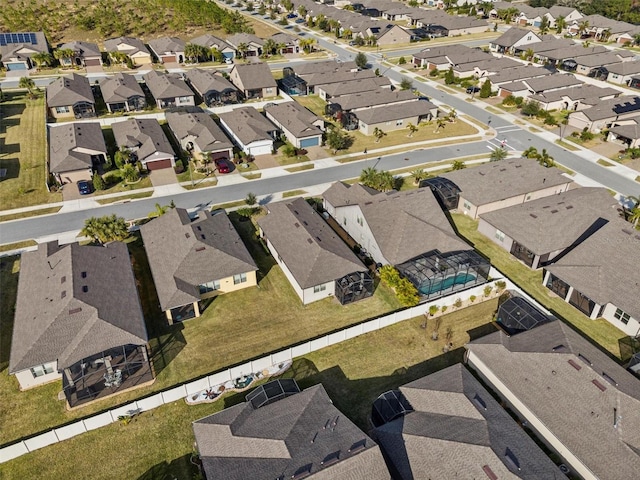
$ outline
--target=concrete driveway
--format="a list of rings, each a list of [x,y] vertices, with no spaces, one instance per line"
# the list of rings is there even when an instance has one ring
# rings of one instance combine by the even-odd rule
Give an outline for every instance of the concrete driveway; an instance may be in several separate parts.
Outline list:
[[[149,175],[150,175],[151,182],[154,188],[161,186],[174,184],[178,184],[177,178],[175,172],[172,168],[162,168],[164,169],[154,170],[150,171]]]

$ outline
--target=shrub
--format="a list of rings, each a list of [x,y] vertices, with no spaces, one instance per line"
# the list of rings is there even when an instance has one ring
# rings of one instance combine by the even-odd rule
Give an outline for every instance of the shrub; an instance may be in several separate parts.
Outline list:
[[[428,76],[435,77],[439,75],[439,73],[437,69],[431,69]]]
[[[487,297],[490,295],[493,290],[493,287],[489,285],[488,285],[484,287],[483,292],[484,296]]]
[[[506,287],[506,282],[504,281],[497,281],[495,284],[498,291],[499,292],[503,291]]]
[[[462,305],[462,300],[459,298],[458,298],[454,301],[454,305],[456,308],[460,308]]]
[[[96,174],[93,175],[92,180],[93,185],[95,189],[95,190],[100,191],[105,189],[105,183],[103,179],[100,175],[96,173]]]
[[[286,143],[281,149],[282,154],[286,157],[292,157],[296,155],[296,149],[292,144],[288,143]]]
[[[593,139],[594,138],[594,134],[586,130],[586,127],[580,134],[580,139],[583,141],[588,141]]]
[[[419,296],[416,288],[407,278],[401,278],[399,285],[395,288],[397,297],[400,302],[403,306],[416,306],[419,302]]]
[[[470,302],[473,303],[476,299],[477,297],[475,295],[471,295],[469,298]]]
[[[515,97],[515,102],[516,106],[521,107],[524,101],[524,98],[522,97]]]
[[[516,97],[512,96],[514,95],[508,95],[502,102],[502,104],[506,106],[512,106],[516,105]]]
[[[558,124],[554,116],[551,114],[547,112],[544,118],[544,124],[546,125],[553,126],[557,126]]]
[[[444,314],[447,311],[448,307],[449,306],[444,306],[441,308],[441,312]]]
[[[183,160],[177,160],[175,163],[175,169],[176,173],[182,173],[184,170],[184,165],[182,161]]]
[[[401,56],[398,61],[399,66],[400,65],[402,65],[406,64],[406,60],[404,56]]]

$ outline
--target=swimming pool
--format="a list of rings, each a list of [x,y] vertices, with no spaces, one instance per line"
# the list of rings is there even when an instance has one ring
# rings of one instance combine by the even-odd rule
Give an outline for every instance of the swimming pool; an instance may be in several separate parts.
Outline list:
[[[472,274],[466,273],[458,273],[458,274],[447,277],[441,280],[419,289],[419,292],[423,295],[428,295],[442,291],[447,289],[455,285],[462,285],[475,280],[476,276]]]

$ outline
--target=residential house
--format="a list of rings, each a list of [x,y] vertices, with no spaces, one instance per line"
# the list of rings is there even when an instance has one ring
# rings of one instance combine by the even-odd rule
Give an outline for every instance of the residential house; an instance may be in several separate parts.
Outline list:
[[[196,108],[194,111],[188,111],[166,112],[166,118],[167,122],[172,132],[183,150],[187,151],[191,155],[198,160],[202,160],[205,154],[208,161],[212,161],[223,158],[228,159],[233,158],[233,144],[215,122],[210,115]]]
[[[411,33],[406,29],[396,24],[386,24],[378,22],[377,25],[368,27],[364,32],[360,32],[360,36],[363,38],[374,37],[376,40],[376,45],[383,46],[409,44],[411,40]]]
[[[358,111],[379,106],[389,106],[393,104],[404,104],[419,101],[411,91],[407,90],[402,90],[392,91],[388,89],[380,88],[380,89],[368,92],[345,95],[332,99],[330,105],[336,105],[342,112],[354,111]]]
[[[151,70],[143,76],[146,85],[154,99],[158,108],[184,107],[189,106],[195,106],[195,97],[193,92],[182,78],[178,74],[162,73],[155,70]]]
[[[532,95],[538,95],[583,85],[583,82],[570,74],[562,74],[558,73],[556,74],[533,78],[530,78],[518,81],[500,84],[498,90],[498,95],[501,97],[513,96],[520,97],[528,97]]]
[[[147,104],[145,95],[140,85],[134,76],[122,73],[117,73],[112,76],[104,77],[99,83],[102,96],[107,108],[110,113],[121,112],[141,111],[146,108]]]
[[[545,77],[553,74],[553,72],[544,68],[531,65],[523,65],[518,67],[505,69],[489,76],[480,78],[480,82],[483,83],[487,78],[490,80],[492,87],[498,87],[504,84],[515,82],[519,82],[527,79]]]
[[[358,111],[355,114],[358,121],[358,127],[361,132],[366,135],[372,135],[376,129],[386,132],[408,128],[409,125],[417,126],[421,121],[430,121],[438,116],[438,107],[431,102],[417,99],[415,101],[388,105],[384,105]],[[335,101],[340,101],[340,97],[336,97]]]
[[[89,81],[89,80],[85,77],[72,72],[71,76],[60,76],[47,86],[46,91],[46,99],[49,115],[54,118],[84,118],[96,116],[95,107],[95,101]]]
[[[431,299],[486,282],[488,277],[489,263],[481,257],[467,244],[458,238],[434,196],[427,188],[410,191],[381,193],[360,185],[348,185],[338,181],[323,193],[323,203],[326,210],[335,220],[377,264],[393,265],[415,285],[422,299]]]
[[[256,272],[258,268],[225,212],[213,214],[206,210],[200,210],[196,219],[191,219],[186,209],[175,208],[145,224],[140,229],[161,308],[165,313],[169,324],[200,316],[204,300],[219,295],[257,286]]]
[[[591,319],[603,318],[611,323],[630,336],[637,336],[640,331],[640,297],[637,292],[640,281],[640,272],[636,267],[640,258],[640,235],[632,229],[630,224],[619,218],[615,218],[586,239],[554,264],[545,267],[543,279],[544,285],[561,298],[575,307]]]
[[[321,145],[324,128],[324,120],[296,102],[291,101],[282,103],[268,105],[264,107],[265,116],[275,124],[283,133],[288,141],[297,148],[307,148]]]
[[[241,64],[235,64],[232,68],[229,74],[229,79],[239,90],[245,99],[264,98],[274,97],[278,96],[278,89],[277,84],[267,63],[261,63]]]
[[[98,44],[80,41],[73,41],[61,45],[57,50],[69,50],[73,52],[73,56],[69,57],[64,56],[59,59],[61,66],[66,67],[70,67],[75,66],[79,67],[100,66],[103,64],[102,59],[102,54],[97,45]]]
[[[300,299],[304,305],[334,296],[344,305],[373,295],[373,281],[366,268],[358,258],[322,217],[302,197],[291,201],[272,203],[267,206],[268,214],[258,220],[260,235]]]
[[[9,365],[9,373],[15,376],[22,390],[62,378],[62,389],[68,405],[72,407],[116,393],[153,382],[153,375],[146,347],[148,336],[127,246],[120,242],[112,242],[104,246],[83,246],[77,243],[60,245],[55,241],[39,245],[36,251],[22,252]]]
[[[335,60],[325,60],[325,61],[303,62],[305,63],[297,64],[292,67],[285,67],[284,70],[285,76],[288,74],[294,74],[302,78],[306,78],[306,76],[318,73],[329,72],[335,73],[347,71],[354,72],[359,70],[354,61],[338,62]]]
[[[164,64],[171,63],[184,63],[185,59],[185,42],[179,38],[175,37],[162,37],[160,38],[149,41],[149,47],[160,63]]]
[[[555,5],[548,9],[548,12],[544,15],[548,18],[550,28],[555,28],[557,24],[557,21],[561,16],[567,24],[580,20],[583,16],[578,10],[572,7],[567,7]]]
[[[259,57],[263,52],[264,40],[252,34],[244,33],[236,33],[226,38],[226,42],[233,48],[235,49],[236,55],[242,58],[251,57]]]
[[[455,75],[460,78],[466,78],[472,76],[476,78],[483,78],[509,69],[522,67],[522,63],[509,57],[496,58],[488,54],[488,55],[485,59],[464,63],[458,63],[452,67]]]
[[[527,51],[533,51],[533,60],[540,63],[544,63],[543,59],[539,59],[538,55],[543,55],[544,52],[557,50],[573,46],[577,44],[574,40],[566,38],[556,38],[554,35],[549,34],[545,35],[540,35],[541,41],[520,46],[514,47],[513,55],[519,55],[526,54]]]
[[[171,168],[175,166],[175,154],[171,145],[160,125],[156,119],[130,118],[124,121],[116,122],[111,125],[118,149],[124,149],[134,154],[135,161],[140,161],[145,168],[149,170],[153,170],[167,168]]]
[[[543,41],[537,34],[529,30],[516,27],[512,27],[495,40],[490,41],[489,46],[491,51],[497,53],[502,54],[506,53],[513,54],[517,48],[526,49],[528,45]]]
[[[459,58],[464,58],[464,63],[474,61],[477,59],[493,58],[490,54],[476,50],[461,44],[455,44],[453,45],[446,45],[426,48],[417,53],[412,56],[412,63],[417,67],[442,70],[447,70],[457,62]]]
[[[148,65],[152,63],[152,57],[150,52],[141,40],[131,37],[124,36],[116,38],[105,40],[104,45],[105,49],[110,55],[113,60],[118,60],[114,58],[114,54],[124,54],[130,59],[133,65],[137,66]]]
[[[618,216],[616,200],[605,189],[584,187],[570,190],[565,192],[482,214],[478,226],[478,231],[528,266],[533,269],[546,266],[561,258],[614,217]]]
[[[608,70],[607,81],[621,85],[628,85],[630,82],[633,76],[640,74],[640,62],[622,62],[616,64],[608,65],[607,70]]]
[[[638,115],[640,111],[640,97],[635,96],[626,95],[602,101],[589,108],[579,111],[571,113],[569,116],[568,124],[581,130],[585,128],[589,131],[597,133],[610,126],[623,120],[627,120]]]
[[[592,480],[627,480],[635,477],[640,468],[640,438],[635,432],[640,431],[640,417],[636,414],[640,409],[640,381],[569,326],[560,321],[553,321],[510,337],[500,330],[467,343],[466,361],[507,406],[568,468],[574,477]]]
[[[379,77],[366,78],[340,83],[333,83],[315,86],[315,90],[320,97],[327,102],[340,96],[345,95],[375,91],[381,88],[392,90],[392,81],[387,77],[381,76]]]
[[[604,80],[608,77],[609,67],[621,63],[630,61],[632,58],[622,58],[613,52],[607,52],[605,53],[578,57],[574,62],[576,66],[574,72],[603,80]]]
[[[443,204],[449,209],[456,209],[475,220],[481,214],[567,191],[573,182],[570,178],[564,176],[561,171],[555,168],[546,168],[531,159],[520,158],[504,160],[442,174],[436,178],[441,178],[450,183],[452,188],[446,192],[437,189],[431,180],[422,181],[421,186],[429,186],[434,190]]]
[[[513,478],[535,480],[543,478],[561,480],[567,478],[509,414],[462,364],[458,363],[383,394],[374,402],[371,417],[375,427],[371,435],[378,443],[386,459],[393,478],[400,480],[425,480],[439,478]]]
[[[107,150],[100,124],[96,122],[86,123],[68,123],[58,126],[48,127],[49,159],[49,170],[60,184],[73,183],[82,180],[90,180],[95,170],[106,161]]]
[[[274,141],[278,136],[278,128],[274,124],[252,107],[242,107],[231,111],[219,114],[220,123],[223,129],[240,149],[248,155],[255,155],[272,154]]]
[[[516,18],[516,23],[523,26],[528,25],[538,28],[541,24],[543,19],[548,11],[547,8],[541,7],[531,7],[525,4],[521,4],[516,8],[520,11]]]
[[[609,132],[607,137],[607,141],[621,144],[626,148],[636,148],[640,147],[640,115],[620,122],[616,122],[609,128]]]
[[[598,104],[603,101],[615,98],[623,94],[619,90],[608,87],[600,87],[590,84],[583,84],[583,85],[559,89],[529,96],[529,99],[536,101],[543,110],[570,110],[577,111],[586,109]]]
[[[206,70],[196,68],[188,70],[185,74],[185,77],[188,84],[203,100],[207,106],[212,107],[217,105],[238,103],[239,99],[239,92],[237,88],[217,71]]]
[[[577,62],[578,59],[585,56],[605,53],[609,51],[608,49],[602,46],[588,47],[574,43],[572,46],[551,50],[547,50],[535,53],[535,60],[541,63],[547,64],[558,67],[563,66],[563,68],[572,63],[570,62]]]
[[[37,65],[32,59],[33,55],[41,53],[49,53],[49,46],[43,32],[30,32],[28,33],[0,33],[0,57],[5,68],[9,71],[26,71],[33,68]]]
[[[190,43],[202,46],[210,50],[216,50],[221,53],[224,59],[233,60],[235,57],[235,49],[225,41],[219,38],[209,34],[205,34],[203,35],[192,39]]]
[[[198,451],[204,473],[208,479],[223,478],[230,480],[271,480],[275,478],[366,478],[370,480],[389,480],[390,476],[379,448],[369,437],[336,408],[321,383],[301,391],[293,378],[270,381],[254,390],[246,396],[246,401],[194,422],[193,427]]]
[[[283,55],[299,53],[300,51],[299,42],[299,38],[282,32],[279,32],[274,34],[270,37],[278,46],[279,53]]]
[[[304,81],[306,88],[305,94],[310,94],[317,93],[316,88],[322,85],[341,84],[345,84],[360,80],[377,78],[374,71],[370,70],[352,71],[331,71],[327,70],[327,71],[299,76],[296,78],[300,78]]]
[[[424,15],[416,21],[416,27],[425,29],[429,33],[436,36],[445,36],[452,37],[476,33],[482,33],[487,31],[489,26],[486,20],[473,17],[460,17],[451,15],[438,11],[429,11],[425,10]]]

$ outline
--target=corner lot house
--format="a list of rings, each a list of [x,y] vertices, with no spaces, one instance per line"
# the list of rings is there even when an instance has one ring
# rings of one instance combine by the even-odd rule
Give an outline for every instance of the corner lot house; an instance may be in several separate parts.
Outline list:
[[[86,77],[72,73],[70,77],[63,76],[56,79],[46,88],[46,98],[49,114],[54,118],[80,118],[95,117],[95,101],[89,81]]]
[[[270,121],[262,115],[253,107],[238,108],[226,113],[220,113],[219,116],[221,126],[239,147],[243,151],[248,155],[254,155],[270,154],[273,150],[274,141],[278,134],[278,128]]]
[[[49,152],[49,170],[61,184],[72,183],[82,180],[90,180],[95,169],[107,159],[107,149],[100,125],[97,121],[88,123],[70,123],[48,128]]]
[[[195,158],[199,160],[203,159],[203,155],[207,155],[209,160],[213,161],[220,158],[230,159],[233,158],[233,144],[214,121],[209,114],[201,111],[196,111],[192,112],[167,112],[166,118],[170,128],[183,150],[190,152]]]
[[[163,131],[157,120],[151,119],[130,118],[125,121],[113,123],[112,128],[116,143],[119,149],[124,148],[135,154],[136,158],[141,162],[145,168],[152,170],[166,168],[170,168],[175,166],[175,154],[169,141]]]
[[[321,383],[301,391],[293,379],[282,379],[266,383],[246,396],[246,401],[194,422],[193,426],[197,447],[206,477],[210,479],[224,478],[228,480],[272,480],[278,478],[293,478],[389,480],[390,476],[379,448],[371,439],[336,408]]]
[[[188,84],[197,92],[208,107],[224,104],[238,103],[239,97],[239,91],[233,84],[216,71],[198,69],[194,68],[186,72],[185,75]]]
[[[123,111],[138,111],[143,110],[146,106],[146,97],[140,85],[134,76],[122,73],[117,73],[113,76],[103,78],[100,82],[100,88],[103,99],[109,112],[112,113]]]
[[[282,131],[289,142],[297,148],[304,148],[316,146],[320,146],[322,142],[322,136],[324,129],[324,120],[294,101],[282,103],[267,105],[264,109],[265,116],[270,120]]]
[[[565,476],[525,432],[462,364],[457,364],[380,395],[373,405],[372,420],[375,427],[371,435],[378,443],[388,462],[390,472],[399,480],[420,480],[458,478],[473,479],[496,478],[513,478],[533,480],[548,479],[566,480]]]
[[[191,106],[195,106],[195,97],[193,92],[187,85],[184,80],[175,74],[166,74],[160,73],[154,70],[152,70],[143,76],[145,82],[156,102],[158,108],[165,108]]]
[[[569,467],[575,477],[592,480],[626,480],[636,478],[640,467],[640,414],[640,380],[615,362],[568,326],[559,321],[553,321],[510,337],[500,331],[482,337],[467,344],[466,361],[519,418]],[[543,475],[539,478],[554,478]]]
[[[533,269],[553,263],[554,259],[561,257],[613,218],[617,218],[617,202],[605,189],[584,187],[570,190],[562,193],[482,214],[477,230],[502,247],[528,266]]]
[[[253,63],[251,64],[235,64],[232,68],[229,74],[230,81],[234,84],[246,99],[263,98],[275,97],[279,94],[277,84],[271,73],[268,64],[264,63]]]
[[[68,404],[72,407],[154,381],[146,348],[147,333],[127,247],[124,243],[114,242],[101,247],[72,244],[59,246],[56,241],[38,245],[38,250],[22,253],[15,314],[15,320],[9,364],[9,373],[15,375],[22,390],[62,378],[63,391]]]
[[[421,182],[421,186],[430,186],[447,209],[456,209],[476,220],[480,214],[556,194],[565,192],[573,182],[567,177],[563,176],[561,171],[555,168],[546,168],[531,159],[515,159],[489,163],[480,166],[444,173],[435,179],[431,179]],[[447,183],[443,189],[441,183]]]
[[[163,64],[170,63],[183,63],[185,60],[184,49],[185,51],[185,42],[179,38],[175,37],[162,37],[157,39],[149,41],[149,46],[159,62]]]
[[[73,51],[73,56],[69,57],[63,57],[59,59],[62,66],[70,67],[73,66],[83,67],[94,66],[102,66],[102,55],[96,43],[92,43],[79,41],[74,41],[61,45],[57,50],[69,50]]]
[[[334,231],[304,199],[299,198],[290,202],[281,202],[268,205],[268,215],[258,221],[262,238],[304,305],[334,295],[343,305],[373,295],[373,281],[358,258]]]
[[[636,336],[640,330],[640,296],[637,291],[640,284],[640,271],[637,267],[640,261],[640,235],[626,222],[619,218],[615,218],[577,246],[565,256],[554,264],[545,267],[543,281],[545,286],[557,295],[592,319],[602,317],[630,336]]]
[[[104,45],[106,51],[107,51],[113,59],[115,54],[123,54],[127,56],[135,66],[148,65],[152,64],[152,58],[151,54],[142,41],[136,38],[123,36],[113,39],[105,40]]]
[[[200,316],[202,304],[202,300],[226,293],[257,285],[256,276],[257,267],[237,232],[224,212],[213,215],[207,211],[201,211],[196,219],[192,221],[186,209],[176,208],[142,226],[141,232],[161,307],[170,323]]]
[[[35,67],[35,63],[30,58],[35,54],[49,52],[49,46],[43,32],[30,32],[28,33],[0,33],[0,53],[3,64],[8,71],[26,71]]]
[[[402,129],[406,129],[409,124],[417,125],[423,121],[428,121],[438,116],[438,109],[436,105],[428,101],[417,100],[412,102],[400,103],[396,103],[389,105],[379,106],[355,112],[358,120],[358,127],[361,132],[366,135],[372,135],[376,127],[384,132]],[[336,101],[341,101],[339,96]]]

